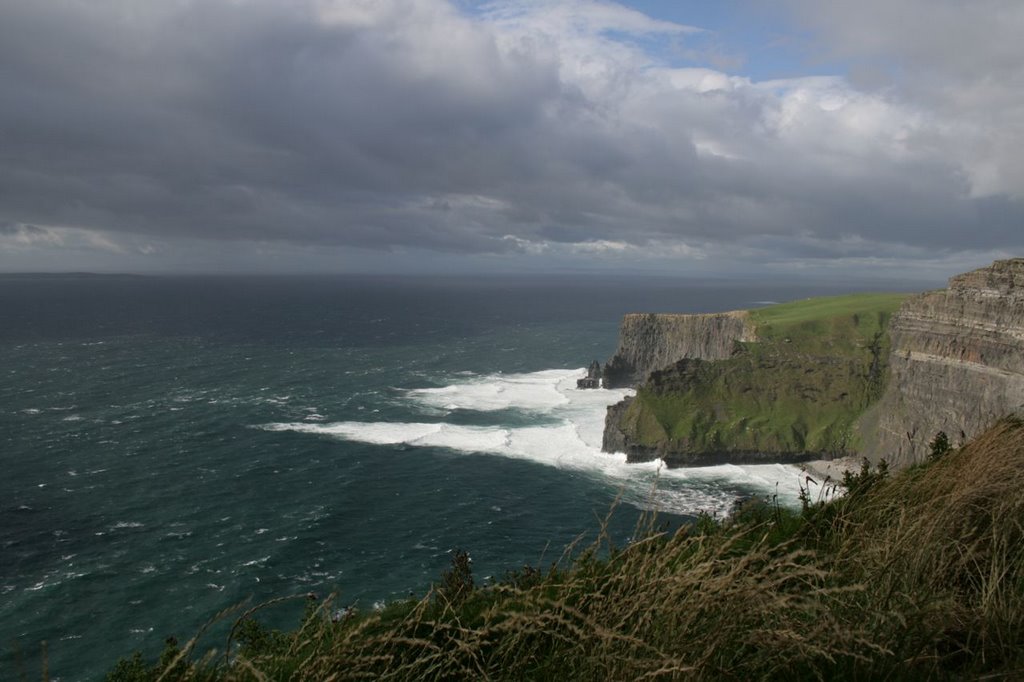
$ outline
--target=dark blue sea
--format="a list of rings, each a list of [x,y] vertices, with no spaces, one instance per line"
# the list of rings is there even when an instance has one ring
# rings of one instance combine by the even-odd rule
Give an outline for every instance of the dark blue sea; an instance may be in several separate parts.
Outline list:
[[[0,276],[0,679],[39,678],[44,654],[51,675],[62,680],[100,679],[116,660],[137,648],[154,657],[170,634],[185,642],[222,608],[288,595],[337,593],[338,605],[371,609],[389,600],[425,594],[458,547],[470,551],[476,581],[483,584],[525,564],[547,567],[581,534],[590,539],[614,506],[609,533],[626,543],[641,512],[654,510],[676,525],[702,510],[722,514],[739,494],[777,494],[788,504],[796,498],[798,469],[782,466],[727,466],[666,472],[599,451],[605,406],[620,399],[626,391],[577,391],[575,382],[591,359],[606,360],[615,349],[620,316],[635,311],[690,312],[723,310],[846,290],[842,287],[737,285],[665,279],[572,277],[328,278]],[[294,627],[303,604],[294,602],[263,611],[265,623]],[[223,634],[213,628],[203,647],[221,647]]]

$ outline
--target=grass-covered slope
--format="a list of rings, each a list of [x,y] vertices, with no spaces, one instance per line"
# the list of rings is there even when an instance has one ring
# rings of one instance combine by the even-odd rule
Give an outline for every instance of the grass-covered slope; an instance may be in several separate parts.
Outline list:
[[[888,319],[906,296],[899,294],[862,294],[803,300],[750,311],[758,341],[738,344],[732,358],[717,361],[683,360],[672,367],[653,373],[617,420],[628,453],[636,459],[660,456],[671,464],[700,464],[718,461],[778,461],[813,456],[850,454],[858,444],[854,426],[859,416],[882,394],[889,350]]]
[[[232,640],[197,664],[189,647],[168,650],[163,663],[151,666],[137,657],[121,662],[108,679],[130,681],[162,679],[233,680],[389,680],[721,680],[1020,679],[1024,672],[1024,423],[1007,419],[963,449],[892,477],[869,471],[847,476],[848,495],[828,503],[808,499],[802,513],[787,513],[767,501],[747,506],[725,524],[708,518],[671,535],[638,528],[637,541],[619,549],[600,542],[568,565],[546,571],[522,570],[495,587],[473,587],[470,565],[460,553],[436,589],[425,599],[393,603],[380,612],[335,614],[336,605],[313,602],[300,628],[286,633],[269,631],[247,616],[237,621]]]

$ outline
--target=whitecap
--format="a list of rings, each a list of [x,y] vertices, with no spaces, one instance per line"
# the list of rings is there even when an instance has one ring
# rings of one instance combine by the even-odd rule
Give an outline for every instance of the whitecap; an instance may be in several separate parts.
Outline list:
[[[622,488],[628,502],[639,508],[687,513],[702,511],[726,513],[741,490],[767,496],[776,495],[780,504],[791,506],[798,504],[800,469],[790,465],[726,465],[668,470],[660,460],[643,463],[628,463],[625,454],[601,452],[606,407],[632,394],[632,390],[576,389],[576,380],[586,375],[584,370],[561,369],[521,374],[474,376],[442,388],[404,390],[403,397],[421,410],[458,409],[486,414],[510,409],[542,415],[545,423],[527,426],[519,424],[468,425],[439,422],[348,421],[329,423],[292,422],[266,424],[259,427],[271,431],[289,431],[378,445],[441,448],[460,453],[491,454],[597,475]]]
[[[185,539],[192,536],[193,532],[189,530],[184,531],[172,531],[165,534],[164,537],[175,540]]]
[[[548,370],[539,372],[516,374],[492,374],[438,388],[414,389],[405,392],[410,399],[426,407],[449,410],[458,409],[478,411],[495,411],[509,409],[539,412],[549,412],[558,407],[567,405],[570,401],[561,384],[567,379],[571,379],[573,384],[581,374],[581,370]]]
[[[269,431],[293,431],[304,433],[333,436],[344,439],[383,445],[391,445],[405,443],[421,438],[440,429],[444,424],[418,423],[399,424],[384,422],[343,422],[327,424],[300,423],[273,423],[261,427]]]

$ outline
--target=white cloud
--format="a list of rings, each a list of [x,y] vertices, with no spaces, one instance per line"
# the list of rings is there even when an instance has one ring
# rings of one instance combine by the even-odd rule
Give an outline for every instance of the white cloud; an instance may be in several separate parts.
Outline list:
[[[56,249],[99,251],[121,254],[128,252],[115,235],[97,230],[72,227],[14,223],[0,229],[0,250],[11,252],[22,252],[27,250]]]
[[[884,0],[846,0],[824,3],[813,0],[788,0],[795,13],[819,38],[819,50],[854,63],[853,73],[887,73],[887,88],[908,105],[924,108],[938,120],[937,129],[927,143],[938,146],[949,162],[957,164],[964,172],[974,198],[1002,194],[1024,198],[1024,68],[1024,4],[1016,0],[904,0],[895,3]]]

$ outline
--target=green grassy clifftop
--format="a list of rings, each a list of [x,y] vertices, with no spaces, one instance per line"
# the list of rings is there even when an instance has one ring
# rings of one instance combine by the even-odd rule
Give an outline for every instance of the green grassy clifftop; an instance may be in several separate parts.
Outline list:
[[[860,294],[810,299],[749,311],[750,319],[756,330],[756,341],[735,343],[733,355],[723,360],[683,359],[674,365],[652,373],[634,398],[611,408],[605,434],[605,450],[625,451],[634,461],[661,457],[670,465],[696,465],[722,462],[795,461],[814,457],[844,455],[855,451],[859,438],[854,426],[859,416],[883,394],[889,352],[888,319],[907,295],[899,294]]]

